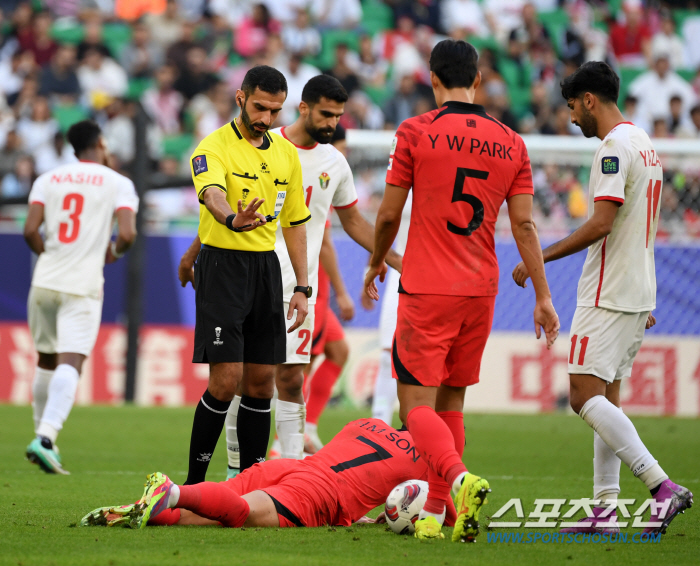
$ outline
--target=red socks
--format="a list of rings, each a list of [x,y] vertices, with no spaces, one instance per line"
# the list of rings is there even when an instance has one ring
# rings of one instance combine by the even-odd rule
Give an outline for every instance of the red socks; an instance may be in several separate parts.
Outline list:
[[[317,424],[318,420],[330,398],[332,390],[342,370],[341,367],[329,360],[324,360],[310,379],[309,394],[306,406],[306,421],[310,423]]]
[[[168,509],[164,510],[155,517],[148,520],[148,526],[171,526],[176,524],[180,519],[181,513],[180,509],[176,508],[177,509]]]
[[[180,486],[180,497],[176,507],[192,511],[198,515],[206,518],[218,521],[225,527],[237,528],[243,526],[250,512],[248,503],[233,491],[221,483],[209,482],[205,482],[193,485]]]
[[[415,446],[419,453],[429,465],[429,496],[423,510],[436,514],[440,514],[444,511],[445,502],[450,496],[450,489],[453,482],[459,474],[467,470],[461,459],[464,447],[464,436],[463,415],[458,412],[443,412],[439,415],[431,408],[427,406],[418,406],[411,410],[407,417],[407,427],[414,440]]]

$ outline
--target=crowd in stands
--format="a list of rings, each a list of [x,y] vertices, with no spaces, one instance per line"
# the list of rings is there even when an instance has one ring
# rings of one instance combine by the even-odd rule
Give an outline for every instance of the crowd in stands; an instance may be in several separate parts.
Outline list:
[[[150,119],[147,144],[152,168],[165,175],[188,174],[188,154],[205,135],[232,120],[238,113],[232,95],[250,66],[267,63],[280,69],[288,79],[289,95],[277,126],[293,122],[304,83],[321,71],[337,77],[351,95],[341,122],[346,128],[393,129],[407,118],[434,108],[427,63],[433,44],[445,37],[467,39],[479,49],[482,84],[476,99],[492,115],[521,134],[580,136],[560,95],[559,82],[586,60],[607,60],[623,79],[619,103],[628,118],[655,137],[700,138],[700,14],[693,2],[638,0],[0,0],[0,195],[5,198],[26,195],[36,175],[75,158],[62,137],[72,122],[92,116],[103,128],[117,168],[127,172],[135,156],[133,118],[140,103]],[[585,217],[587,204],[580,193],[584,172],[551,163],[535,169],[538,211],[544,216]],[[700,224],[700,165],[697,170],[670,171],[663,206],[688,226]],[[365,202],[375,202],[382,185],[358,174],[358,186],[368,185]]]

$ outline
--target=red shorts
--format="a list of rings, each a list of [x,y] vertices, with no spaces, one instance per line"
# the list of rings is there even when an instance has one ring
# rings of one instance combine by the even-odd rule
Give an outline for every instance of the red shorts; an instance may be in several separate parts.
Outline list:
[[[400,293],[396,328],[392,350],[392,372],[394,377],[403,383],[412,385],[437,386],[443,384],[455,387],[464,387],[478,383],[481,359],[491,329],[496,296],[472,297],[408,294]]]
[[[338,500],[338,486],[328,478],[302,461],[285,459],[279,459],[256,464],[230,480],[223,482],[240,496],[260,489],[272,498],[278,513],[280,527],[292,527],[299,526],[314,527],[338,524],[340,512],[340,506]]]
[[[314,332],[312,343],[311,355],[315,356],[323,354],[326,342],[342,341],[345,337],[342,325],[333,311],[327,304],[321,305],[317,302],[315,311]]]

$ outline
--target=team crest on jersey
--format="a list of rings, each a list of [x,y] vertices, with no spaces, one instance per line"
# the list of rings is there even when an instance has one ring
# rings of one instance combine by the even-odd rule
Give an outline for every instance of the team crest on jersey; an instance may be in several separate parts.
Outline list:
[[[320,187],[324,190],[328,188],[330,181],[330,176],[325,172],[324,172],[319,176]]]
[[[201,173],[208,171],[207,161],[205,155],[198,155],[200,156],[195,156],[192,160],[193,171],[195,176]]]
[[[602,174],[617,174],[619,171],[619,157],[615,156],[602,157]]]

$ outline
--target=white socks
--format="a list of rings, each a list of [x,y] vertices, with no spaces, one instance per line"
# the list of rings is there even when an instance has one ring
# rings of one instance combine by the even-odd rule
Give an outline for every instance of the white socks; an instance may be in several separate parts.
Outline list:
[[[457,477],[454,481],[451,488],[452,492],[455,496],[460,490],[464,479],[469,472],[464,472],[457,476]]]
[[[304,446],[304,436],[306,412],[306,408],[304,404],[299,404],[290,402],[282,401],[278,399],[276,403],[275,416],[276,431],[281,447],[280,454],[282,458],[298,459],[299,460],[303,458]]]
[[[49,370],[36,367],[32,389],[33,397],[32,407],[35,426],[35,434],[38,430],[48,397],[49,384],[54,373],[54,370]]]
[[[625,414],[602,395],[597,395],[588,400],[581,409],[579,414],[583,420],[593,428],[619,459],[627,465],[633,473],[643,481],[650,490],[657,486],[668,477],[661,468],[642,442],[633,424]]]
[[[617,501],[620,490],[619,482],[620,476],[620,467],[621,461],[611,449],[603,440],[598,433],[594,431],[594,458],[593,462],[594,474],[594,499],[601,501],[601,505],[608,501]]]
[[[74,402],[79,379],[79,373],[73,366],[66,364],[61,364],[57,366],[49,385],[48,390],[48,398],[42,416],[40,424],[36,431],[37,435],[49,438],[52,443],[56,443],[56,438],[71,410]]]
[[[397,398],[397,389],[396,380],[393,380],[391,366],[391,352],[387,350],[382,350],[380,354],[380,364],[374,388],[372,407],[372,418],[377,418],[382,420],[391,426],[394,408]]]
[[[228,468],[240,469],[240,452],[237,431],[237,421],[239,406],[241,401],[241,397],[236,395],[230,404],[225,421],[226,440],[228,460]]]
[[[430,516],[434,517],[441,525],[443,524],[446,516],[446,506],[440,515],[434,513],[428,512],[423,509],[421,511],[419,514],[419,520],[425,519]]]
[[[180,490],[178,485],[173,485],[170,492],[168,499],[167,508],[174,508],[179,501],[180,494]]]

